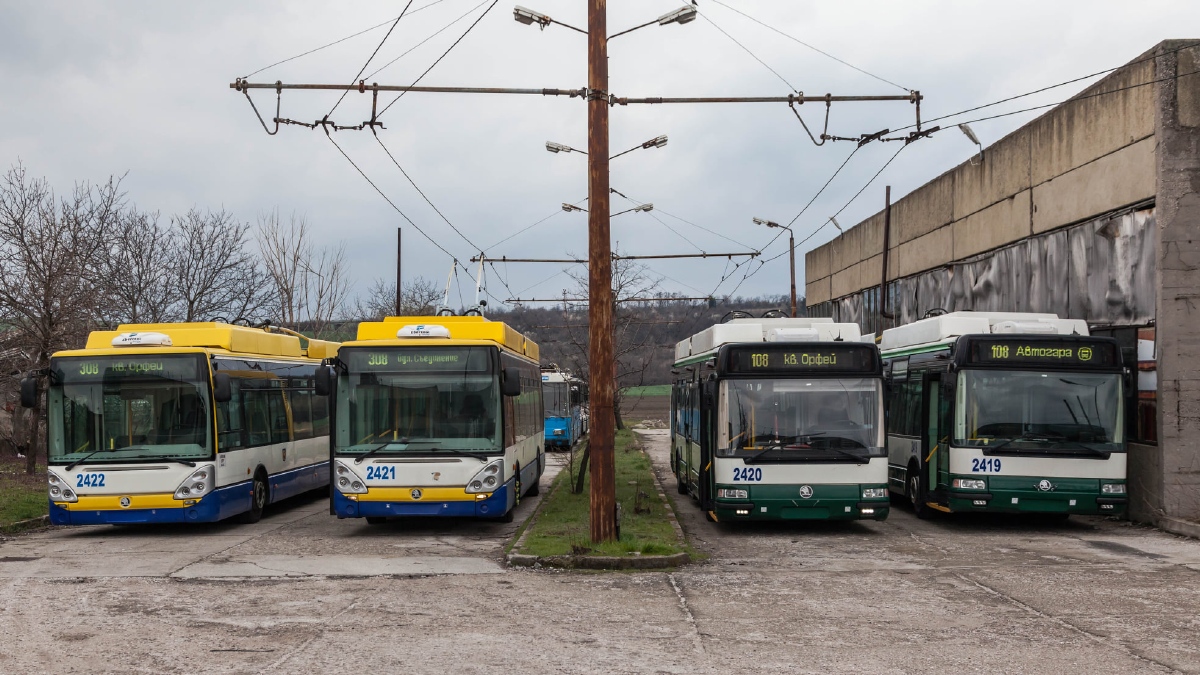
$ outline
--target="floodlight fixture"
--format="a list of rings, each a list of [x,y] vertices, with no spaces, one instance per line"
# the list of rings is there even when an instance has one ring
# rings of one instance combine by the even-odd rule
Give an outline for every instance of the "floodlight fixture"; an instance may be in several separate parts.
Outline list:
[[[660,148],[666,146],[669,138],[665,135],[661,135],[642,144],[641,148],[645,149],[654,148]]]
[[[971,163],[973,165],[979,164],[983,157],[984,151],[978,138],[973,131],[966,123],[956,125],[967,136],[969,140],[976,144],[979,149],[978,157],[972,158]]]
[[[660,25],[666,25],[674,23],[681,24],[685,24],[694,20],[697,16],[697,8],[693,5],[686,5],[678,9],[663,15],[658,18],[657,23]]]
[[[562,203],[562,210],[568,212],[577,211],[584,212],[587,210],[573,204],[567,203]]]
[[[549,25],[553,21],[549,16],[529,9],[521,6],[514,6],[514,19],[518,22],[526,25],[530,25],[537,23],[542,30]]]
[[[587,154],[586,152],[579,150],[567,145],[550,141],[546,141],[546,150],[553,153],[566,152],[566,153],[575,152],[583,154]]]

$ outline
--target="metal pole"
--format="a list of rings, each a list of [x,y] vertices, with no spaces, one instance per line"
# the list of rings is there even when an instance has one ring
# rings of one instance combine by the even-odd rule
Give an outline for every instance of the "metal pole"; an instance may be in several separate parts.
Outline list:
[[[402,289],[400,271],[400,253],[401,249],[400,242],[400,238],[401,228],[396,227],[396,316],[404,316],[400,309],[400,294]]]
[[[789,241],[790,263],[791,282],[790,289],[791,315],[794,319],[797,315],[796,278],[794,248],[794,235],[789,227]]]
[[[890,242],[891,199],[890,198],[891,186],[887,185],[885,192],[885,199],[882,274],[879,303],[881,320],[880,325],[880,333],[884,328],[883,319],[891,320],[895,318],[892,312],[887,311],[887,292],[888,262]]]
[[[616,539],[614,379],[616,372],[614,357],[613,293],[611,284],[612,264],[610,233],[609,170],[609,125],[606,8],[606,0],[588,0],[588,130],[589,196],[589,381],[592,431],[589,443],[590,468],[589,520],[591,541],[599,543]]]

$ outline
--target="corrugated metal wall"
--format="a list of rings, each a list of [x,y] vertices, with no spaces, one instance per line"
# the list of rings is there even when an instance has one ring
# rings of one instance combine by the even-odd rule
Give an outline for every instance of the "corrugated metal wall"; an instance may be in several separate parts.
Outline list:
[[[918,320],[932,309],[955,310],[1049,312],[1065,318],[1085,319],[1092,326],[1144,326],[1153,323],[1155,314],[1154,249],[1155,210],[1152,206],[1120,211],[1076,225],[1029,238],[1003,248],[889,283],[889,308],[895,315],[894,321],[880,318],[878,305],[879,287],[807,308],[810,316],[833,316],[836,320],[858,322],[866,334]]]

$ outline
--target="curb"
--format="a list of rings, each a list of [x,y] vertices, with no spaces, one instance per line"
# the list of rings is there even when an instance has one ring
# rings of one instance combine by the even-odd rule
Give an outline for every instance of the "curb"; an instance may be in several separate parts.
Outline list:
[[[511,551],[519,549],[531,531],[544,506],[560,487],[560,483],[554,482],[544,495],[540,496],[539,501],[534,511],[525,522],[520,536],[509,549]],[[521,557],[534,557],[532,556],[520,556],[520,554],[508,553],[505,557],[506,563],[510,566],[520,566],[514,564],[512,560],[514,556]]]
[[[611,570],[639,570],[675,568],[690,562],[690,556],[686,551],[668,556],[632,556],[628,557],[572,555],[542,557],[519,554],[510,554],[507,558],[508,565],[512,567],[548,567],[568,569]]]
[[[1173,534],[1200,539],[1200,523],[1169,517],[1160,517],[1156,523],[1157,527],[1162,530]]]
[[[12,523],[6,526],[0,527],[0,532],[11,534],[27,530],[50,525],[49,514],[37,517]]]
[[[505,560],[508,566],[531,568],[546,567],[566,569],[613,570],[638,570],[675,568],[691,562],[690,554],[683,552],[666,556],[593,556],[583,555],[537,556],[514,553],[506,555]],[[676,514],[662,487],[661,479],[651,462],[651,470],[656,490],[680,545],[686,547],[686,540]],[[556,485],[542,500],[535,511],[530,517],[521,536],[510,550],[518,550],[531,530],[544,504],[560,486]],[[637,450],[648,456],[639,439]]]

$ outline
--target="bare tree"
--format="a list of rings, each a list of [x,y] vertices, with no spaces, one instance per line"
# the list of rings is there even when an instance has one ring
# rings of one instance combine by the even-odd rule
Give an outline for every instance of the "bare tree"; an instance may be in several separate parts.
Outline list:
[[[643,322],[637,320],[640,315],[628,301],[633,298],[645,298],[654,296],[662,280],[654,277],[646,265],[617,257],[613,263],[612,271],[614,340],[614,374],[616,381],[614,396],[614,416],[617,430],[624,428],[622,415],[623,389],[644,384],[646,372],[653,362],[657,348]],[[583,379],[588,379],[588,336],[586,324],[570,329],[570,338],[574,348],[571,358],[571,369]],[[568,273],[575,282],[575,293],[580,297],[588,296],[588,279],[587,274],[573,271]]]
[[[302,216],[291,215],[287,224],[283,224],[277,210],[260,216],[256,237],[265,268],[274,286],[274,296],[279,320],[297,330],[302,323],[318,335],[324,334],[338,315],[343,312],[349,290],[348,273],[344,244],[335,248],[317,246],[312,242],[307,220]]]
[[[414,316],[431,315],[444,296],[435,281],[420,276],[404,283],[401,299],[401,313],[406,316]],[[389,282],[382,279],[376,279],[364,297],[358,297],[355,306],[355,315],[364,320],[379,320],[395,314],[395,282]]]
[[[178,309],[174,312],[179,321],[200,321],[221,317],[231,320],[260,318],[274,306],[274,288],[269,275],[260,264],[256,255],[247,249],[248,226],[235,220],[231,214],[223,210],[203,212],[192,208],[185,215],[172,217],[171,236],[172,263],[170,282],[179,292]]]
[[[158,213],[147,213],[131,208],[119,214],[104,265],[105,287],[110,295],[102,316],[104,322],[111,325],[121,323],[155,323],[171,321],[180,307],[180,291],[171,281],[173,262],[172,248],[169,244],[169,232],[158,225]]]
[[[44,179],[30,179],[20,163],[9,170],[0,181],[0,319],[9,327],[4,336],[10,374],[12,370],[37,372],[40,390],[51,353],[81,343],[109,295],[103,285],[105,256],[123,205],[118,178],[101,185],[77,184],[69,196],[58,198]],[[40,396],[25,421],[28,473],[35,472],[41,419]]]

